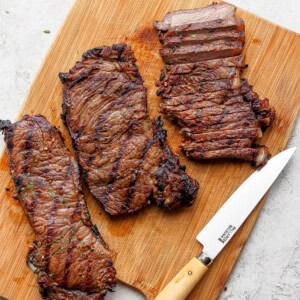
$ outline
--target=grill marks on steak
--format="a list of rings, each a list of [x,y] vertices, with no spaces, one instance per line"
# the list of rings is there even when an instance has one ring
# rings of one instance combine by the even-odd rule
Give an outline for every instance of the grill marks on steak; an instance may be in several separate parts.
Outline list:
[[[46,299],[103,299],[107,291],[112,289],[116,282],[115,273],[107,246],[100,235],[96,227],[91,222],[80,184],[78,165],[64,145],[60,132],[47,121],[44,117],[39,115],[33,116],[26,115],[21,121],[12,124],[1,122],[0,127],[5,134],[11,172],[18,194],[18,198],[29,220],[35,234],[34,246],[29,255],[30,263],[34,266],[42,296]]]
[[[243,20],[234,17],[235,7],[229,4],[220,3],[197,9],[173,12],[166,15],[162,22],[154,22],[154,26],[158,31],[158,35],[163,47],[160,51],[163,61],[168,65],[161,71],[160,80],[156,83],[158,87],[157,94],[163,98],[163,102],[160,106],[160,111],[181,126],[183,138],[181,147],[187,156],[197,159],[228,158],[237,158],[252,161],[257,167],[265,164],[269,156],[267,148],[253,144],[254,140],[262,136],[262,131],[272,124],[275,116],[274,110],[270,107],[268,99],[261,100],[248,83],[246,79],[241,78],[243,69],[245,68],[244,57],[241,53],[245,39],[245,26]],[[188,16],[192,16],[191,20]]]
[[[185,174],[185,168],[181,166],[176,155],[171,151],[166,141],[166,133],[162,128],[162,122],[160,118],[153,122],[148,117],[146,89],[138,72],[133,53],[128,45],[118,44],[111,47],[103,47],[90,50],[83,55],[82,61],[78,62],[68,73],[61,73],[60,77],[64,85],[63,117],[70,132],[79,162],[82,168],[88,186],[98,201],[102,203],[106,211],[112,215],[117,215],[135,212],[153,203],[169,209],[191,205],[198,189],[198,183]]]

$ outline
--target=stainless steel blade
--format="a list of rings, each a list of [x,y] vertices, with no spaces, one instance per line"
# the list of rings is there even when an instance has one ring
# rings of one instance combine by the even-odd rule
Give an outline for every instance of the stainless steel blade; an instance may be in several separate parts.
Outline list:
[[[290,159],[297,148],[295,147],[284,151],[271,158],[267,164],[261,169],[256,171],[237,189],[196,237],[197,240],[204,246],[203,250],[203,254],[211,260],[215,258],[236,232],[264,195],[281,172]]]

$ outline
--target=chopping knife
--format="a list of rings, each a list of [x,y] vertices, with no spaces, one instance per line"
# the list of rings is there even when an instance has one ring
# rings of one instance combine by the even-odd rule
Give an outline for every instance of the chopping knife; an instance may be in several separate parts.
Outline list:
[[[183,268],[161,292],[156,298],[156,300],[181,300],[185,299],[200,280],[208,269],[208,267],[229,241],[234,235],[276,179],[293,155],[297,148],[293,147],[278,154],[269,160],[269,162],[262,168],[254,172],[232,195],[225,203],[209,222],[199,233],[196,238],[203,246],[202,252],[198,258],[194,258],[187,264]]]

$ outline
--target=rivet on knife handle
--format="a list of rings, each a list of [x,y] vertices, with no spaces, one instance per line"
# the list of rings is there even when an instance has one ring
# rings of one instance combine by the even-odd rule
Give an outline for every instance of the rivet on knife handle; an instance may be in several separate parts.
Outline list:
[[[185,265],[182,269],[172,280],[160,293],[154,300],[182,300],[186,299],[189,294],[196,285],[204,275],[208,269],[206,265],[201,261],[194,257],[189,263]]]

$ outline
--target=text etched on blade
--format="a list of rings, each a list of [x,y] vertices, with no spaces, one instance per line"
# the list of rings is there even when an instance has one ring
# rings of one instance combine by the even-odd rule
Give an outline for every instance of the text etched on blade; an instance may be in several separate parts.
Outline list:
[[[236,227],[232,225],[229,225],[227,229],[225,231],[218,239],[220,242],[224,244],[231,236],[236,229]]]

